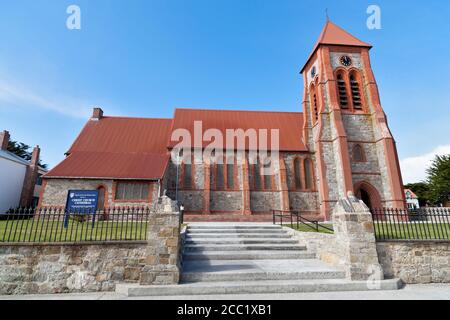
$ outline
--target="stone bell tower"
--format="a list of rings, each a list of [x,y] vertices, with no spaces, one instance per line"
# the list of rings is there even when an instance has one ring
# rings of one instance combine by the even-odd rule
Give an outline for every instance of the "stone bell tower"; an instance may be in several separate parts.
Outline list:
[[[315,153],[315,166],[320,196],[320,212],[324,219],[330,219],[332,210],[339,199],[346,197],[349,192],[353,192],[371,208],[387,207],[404,208],[405,204],[402,179],[395,142],[388,126],[387,119],[381,105],[377,86],[371,66],[369,52],[371,45],[361,41],[328,20],[311,54],[301,72],[304,80],[304,96],[303,100],[304,122],[304,138],[309,150]]]

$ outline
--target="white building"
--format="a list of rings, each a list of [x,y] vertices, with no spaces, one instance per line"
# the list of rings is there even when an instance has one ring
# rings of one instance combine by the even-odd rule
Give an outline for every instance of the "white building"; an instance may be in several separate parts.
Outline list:
[[[0,132],[0,214],[4,213],[11,208],[37,206],[39,198],[42,181],[41,177],[48,171],[38,166],[40,149],[36,146],[33,151],[33,155],[31,161],[27,161],[8,151],[7,150],[9,139],[9,134],[7,131]]]
[[[408,209],[419,209],[420,207],[419,201],[417,196],[409,189],[405,189],[405,195]]]

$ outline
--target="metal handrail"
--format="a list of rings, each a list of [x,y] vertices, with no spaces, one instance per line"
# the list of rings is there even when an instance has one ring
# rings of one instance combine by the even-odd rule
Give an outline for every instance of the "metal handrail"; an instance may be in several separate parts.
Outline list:
[[[319,223],[319,221],[314,220],[310,220],[302,216],[299,211],[277,210],[272,210],[273,216],[273,224],[276,225],[276,217],[280,218],[280,224],[283,225],[283,217],[288,217],[290,220],[292,226],[294,223],[294,217],[296,218],[295,220],[297,227],[297,229],[299,229],[299,225],[302,224],[312,229],[317,232],[319,232],[320,227],[329,231],[334,232],[334,230],[324,225]],[[313,224],[314,226],[310,225]]]

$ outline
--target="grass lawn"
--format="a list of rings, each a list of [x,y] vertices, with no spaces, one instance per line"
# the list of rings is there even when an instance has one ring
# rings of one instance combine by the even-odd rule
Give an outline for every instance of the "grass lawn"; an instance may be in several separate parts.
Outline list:
[[[391,224],[380,222],[376,222],[374,226],[377,239],[384,240],[414,239],[419,240],[424,240],[428,239],[432,240],[450,240],[450,223],[435,223],[431,224],[426,222],[406,222]]]
[[[319,225],[319,230],[317,231],[314,229],[312,229],[316,227],[312,224],[311,223],[311,227],[304,224],[299,224],[298,229],[296,224],[292,225],[288,224],[283,225],[286,226],[298,231],[303,232],[316,232],[320,233],[333,234],[331,231],[324,228]],[[333,228],[333,225],[331,224],[321,224],[324,226],[328,228]]]
[[[448,223],[432,224],[424,222],[413,222],[405,223],[387,224],[382,222],[374,223],[375,232],[378,240],[428,240],[450,240],[450,224]],[[334,233],[319,226],[319,231],[316,231],[312,228],[301,223],[297,229],[296,223],[292,226],[289,224],[284,225],[302,232],[315,232],[331,234]],[[333,228],[333,224],[322,224],[329,228]]]
[[[15,221],[0,221],[0,242],[69,242],[92,241],[109,241],[132,240],[146,240],[147,226],[148,222],[117,222],[113,221],[103,222],[79,222],[72,220],[69,221],[69,226],[65,230],[63,221],[49,221],[25,220],[17,220]]]

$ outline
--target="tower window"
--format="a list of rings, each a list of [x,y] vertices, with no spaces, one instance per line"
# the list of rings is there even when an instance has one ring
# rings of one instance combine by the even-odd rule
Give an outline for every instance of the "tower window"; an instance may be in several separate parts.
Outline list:
[[[337,83],[338,91],[340,106],[343,109],[348,109],[348,102],[347,93],[346,84],[341,73],[337,77]]]
[[[351,75],[350,77],[350,81],[352,96],[353,105],[355,109],[362,109],[362,104],[361,100],[360,89],[359,84],[354,75]]]
[[[364,150],[361,145],[357,144],[358,145],[355,145],[353,149],[352,156],[353,161],[358,162],[364,162],[366,161],[365,156]]]

